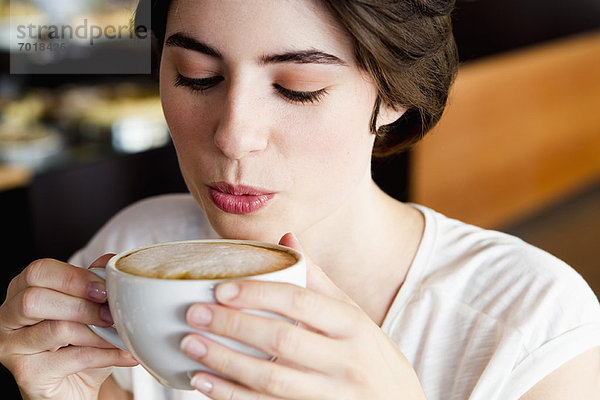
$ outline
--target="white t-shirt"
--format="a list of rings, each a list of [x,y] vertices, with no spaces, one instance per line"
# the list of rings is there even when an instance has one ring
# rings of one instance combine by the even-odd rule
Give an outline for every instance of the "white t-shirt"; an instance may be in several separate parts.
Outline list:
[[[595,295],[579,274],[557,258],[510,235],[475,227],[446,217],[426,207],[410,204],[425,215],[424,235],[410,270],[382,325],[382,329],[399,347],[414,368],[429,400],[510,400],[519,398],[544,377],[570,359],[600,344],[600,306]],[[199,207],[189,194],[159,196],[139,202],[123,210],[104,226],[85,248],[76,253],[69,262],[85,268],[100,255],[159,242],[218,237]],[[141,367],[129,368],[116,368],[113,374],[120,385],[134,393],[135,400],[194,400],[207,398],[198,392],[173,390],[161,386]]]

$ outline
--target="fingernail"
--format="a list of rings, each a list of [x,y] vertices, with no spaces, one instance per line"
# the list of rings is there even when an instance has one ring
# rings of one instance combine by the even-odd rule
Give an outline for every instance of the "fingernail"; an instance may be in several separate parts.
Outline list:
[[[89,298],[93,300],[101,302],[105,302],[107,298],[107,293],[106,288],[104,284],[100,282],[91,282],[87,288],[87,293]]]
[[[211,392],[213,388],[213,384],[210,382],[204,377],[199,375],[194,375],[191,380],[190,383],[193,387],[202,392],[207,394]]]
[[[199,325],[206,325],[210,323],[212,319],[212,311],[208,308],[204,306],[196,305],[190,307],[188,317],[189,321],[194,324]]]
[[[223,283],[217,286],[215,293],[217,300],[233,300],[239,293],[239,288],[237,284],[229,282]]]
[[[181,348],[190,358],[195,359],[201,358],[205,355],[207,351],[206,346],[202,342],[195,338],[191,336],[185,336],[181,342]]]
[[[104,321],[110,324],[114,323],[109,307],[107,303],[105,303],[100,306],[100,318]]]

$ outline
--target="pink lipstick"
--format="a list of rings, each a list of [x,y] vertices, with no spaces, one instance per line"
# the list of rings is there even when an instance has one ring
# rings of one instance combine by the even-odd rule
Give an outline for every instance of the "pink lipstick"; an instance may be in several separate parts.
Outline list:
[[[241,215],[253,213],[264,207],[274,197],[275,193],[266,191],[261,189],[242,185],[234,185],[224,182],[218,182],[208,186],[210,196],[214,204],[220,209],[228,213]]]

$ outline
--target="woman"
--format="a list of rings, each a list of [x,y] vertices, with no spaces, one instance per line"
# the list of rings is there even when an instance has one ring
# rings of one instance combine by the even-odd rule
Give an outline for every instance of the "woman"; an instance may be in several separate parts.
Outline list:
[[[301,250],[311,258],[307,290],[277,284],[246,282],[216,288],[217,305],[195,304],[186,313],[191,327],[243,340],[278,357],[276,362],[257,360],[225,349],[199,335],[187,335],[180,344],[185,354],[219,372],[224,378],[201,372],[192,377],[192,385],[211,399],[556,399],[600,397],[600,310],[597,299],[578,275],[561,261],[508,235],[483,230],[451,220],[424,207],[399,203],[379,190],[370,176],[370,154],[396,151],[417,140],[440,117],[457,62],[449,26],[450,1],[290,1],[177,0],[155,3],[153,29],[162,44],[160,88],[164,111],[191,195],[166,196],[137,203],[111,220],[71,262],[86,267],[98,255],[155,242],[217,236],[278,242]],[[51,260],[35,261],[13,280],[0,313],[1,362],[12,371],[25,398],[87,399],[92,398],[191,399],[204,398],[197,392],[180,392],[160,387],[124,352],[107,345],[88,330],[84,324],[110,324],[102,282],[87,270]],[[262,308],[299,320],[299,326],[285,325],[239,313],[238,308]],[[104,265],[109,255],[91,264]]]

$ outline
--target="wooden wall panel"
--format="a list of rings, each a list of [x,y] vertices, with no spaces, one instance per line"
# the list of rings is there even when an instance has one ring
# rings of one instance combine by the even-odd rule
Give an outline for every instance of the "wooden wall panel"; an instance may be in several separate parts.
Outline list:
[[[461,65],[446,112],[439,124],[424,141],[415,147],[411,168],[411,200],[431,207],[453,217],[485,227],[500,227],[515,221],[600,178],[600,30],[587,34]]]

